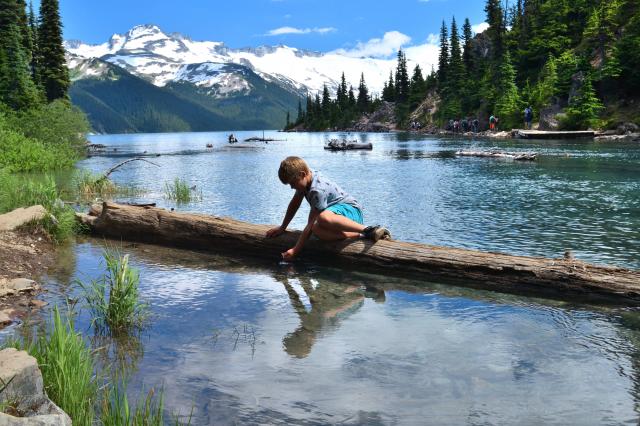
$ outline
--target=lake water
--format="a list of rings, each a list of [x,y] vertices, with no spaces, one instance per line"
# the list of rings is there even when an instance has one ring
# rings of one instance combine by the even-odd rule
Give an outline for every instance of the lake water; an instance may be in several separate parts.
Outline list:
[[[193,413],[192,424],[614,424],[638,424],[640,396],[640,316],[635,310],[546,300],[317,266],[312,259],[292,264],[234,258],[137,244],[117,243],[140,271],[142,292],[154,312],[149,326],[139,337],[112,345],[109,356],[125,363],[132,377],[129,392],[137,396],[142,388],[164,386],[167,412]],[[322,149],[324,141],[341,134],[292,134],[268,132],[264,135],[285,141],[228,145],[224,133],[203,133],[93,136],[92,142],[107,145],[106,154],[82,160],[80,167],[102,172],[134,153],[163,154],[146,162],[128,163],[111,176],[116,183],[133,184],[145,191],[135,199],[181,210],[228,216],[251,222],[278,224],[293,192],[276,178],[279,162],[287,155],[300,155],[315,169],[334,179],[365,206],[365,223],[387,225],[396,239],[507,253],[559,257],[569,248],[578,259],[640,269],[640,144],[581,141],[475,141],[400,134],[354,134],[360,141],[373,143],[373,151],[328,152]],[[59,267],[50,274],[47,297],[53,304],[81,294],[71,283],[75,278],[87,281],[103,273],[101,240],[85,239],[61,251]],[[455,150],[492,147],[516,151],[538,150],[541,158],[533,163],[454,157]],[[202,193],[202,200],[180,206],[164,198],[164,185],[179,176]],[[290,227],[303,228],[308,209],[305,205]],[[77,327],[87,329],[91,319],[81,311]],[[241,140],[255,133],[236,133]]]

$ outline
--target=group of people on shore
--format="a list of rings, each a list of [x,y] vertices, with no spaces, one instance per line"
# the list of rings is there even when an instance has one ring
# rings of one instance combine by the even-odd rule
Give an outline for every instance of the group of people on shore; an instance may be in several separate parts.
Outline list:
[[[479,133],[479,119],[470,117],[469,118],[457,119],[449,119],[445,127],[445,130],[455,133],[466,133],[468,132]],[[524,119],[524,127],[528,130],[532,129],[533,113],[531,106],[527,106],[523,111]],[[489,130],[494,132],[498,130],[499,119],[495,114],[491,114],[488,121],[489,123]]]
[[[478,133],[479,131],[479,119],[470,117],[469,118],[457,119],[450,119],[446,125],[445,130],[450,131],[454,133],[465,133],[469,132]]]

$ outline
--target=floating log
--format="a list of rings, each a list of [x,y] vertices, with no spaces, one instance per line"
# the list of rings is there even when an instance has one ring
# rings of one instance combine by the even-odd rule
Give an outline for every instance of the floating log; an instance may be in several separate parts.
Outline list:
[[[535,161],[537,157],[537,153],[530,153],[495,151],[496,150],[488,151],[466,151],[462,150],[455,153],[458,156],[486,157],[491,158],[498,158],[509,159],[517,161]]]
[[[640,272],[616,267],[592,265],[570,257],[555,259],[511,255],[396,241],[345,240],[331,243],[311,239],[306,245],[303,256],[320,263],[342,264],[349,268],[411,276],[420,280],[439,281],[506,292],[556,296],[565,296],[621,302],[640,306]],[[159,208],[130,206],[105,202],[101,205],[93,205],[89,214],[78,214],[79,219],[97,235],[123,240],[146,242],[177,247],[218,252],[228,252],[238,255],[279,258],[280,253],[294,245],[299,235],[299,231],[289,231],[276,238],[265,238],[266,231],[272,226],[253,224],[232,219],[198,214],[172,212]]]
[[[355,143],[349,142],[351,143],[347,143],[341,144],[343,143],[333,144],[329,143],[329,144],[324,146],[325,150],[337,151],[352,150],[372,150],[373,148],[372,143]]]
[[[565,139],[588,138],[592,138],[596,135],[594,131],[552,131],[530,130],[515,130],[515,136],[519,138],[528,139]]]

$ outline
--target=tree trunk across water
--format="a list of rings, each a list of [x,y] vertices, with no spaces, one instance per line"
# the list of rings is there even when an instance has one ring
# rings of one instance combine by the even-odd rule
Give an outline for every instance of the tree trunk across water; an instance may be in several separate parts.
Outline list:
[[[397,241],[348,240],[329,243],[311,239],[304,248],[303,256],[319,263],[344,266],[353,269],[406,276],[430,282],[445,282],[512,293],[523,293],[575,299],[601,300],[627,304],[640,305],[640,272],[621,268],[592,265],[569,257],[557,259],[518,256]],[[92,206],[89,215],[78,214],[79,219],[90,227],[94,234],[117,239],[146,242],[191,249],[229,253],[235,255],[279,259],[280,253],[294,245],[299,235],[299,231],[289,231],[276,238],[266,238],[265,233],[272,226],[253,224],[232,219],[205,215],[173,212],[153,207],[141,207],[109,203]]]

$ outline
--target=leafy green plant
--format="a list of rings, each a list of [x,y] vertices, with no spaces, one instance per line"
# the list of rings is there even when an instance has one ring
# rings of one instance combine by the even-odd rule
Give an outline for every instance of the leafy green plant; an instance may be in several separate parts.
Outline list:
[[[165,183],[165,196],[167,199],[174,200],[179,203],[186,203],[197,199],[201,199],[201,195],[195,191],[195,187],[189,187],[186,181],[176,177],[172,183]]]
[[[93,355],[81,335],[75,331],[71,313],[63,319],[57,306],[53,308],[52,319],[52,326],[48,333],[41,333],[33,340],[24,342],[16,340],[10,343],[14,347],[20,350],[25,350],[31,355],[35,357],[42,372],[45,389],[49,397],[72,418],[74,425],[91,425],[95,416],[94,405],[98,399],[99,390],[98,381],[94,371]]]
[[[102,254],[106,264],[107,272],[104,276],[97,280],[92,281],[89,286],[79,283],[85,291],[85,299],[94,316],[93,321],[98,331],[109,331],[113,334],[129,331],[143,326],[148,314],[148,305],[142,302],[139,295],[139,271],[129,266],[129,256],[118,253],[114,251],[107,250]]]

